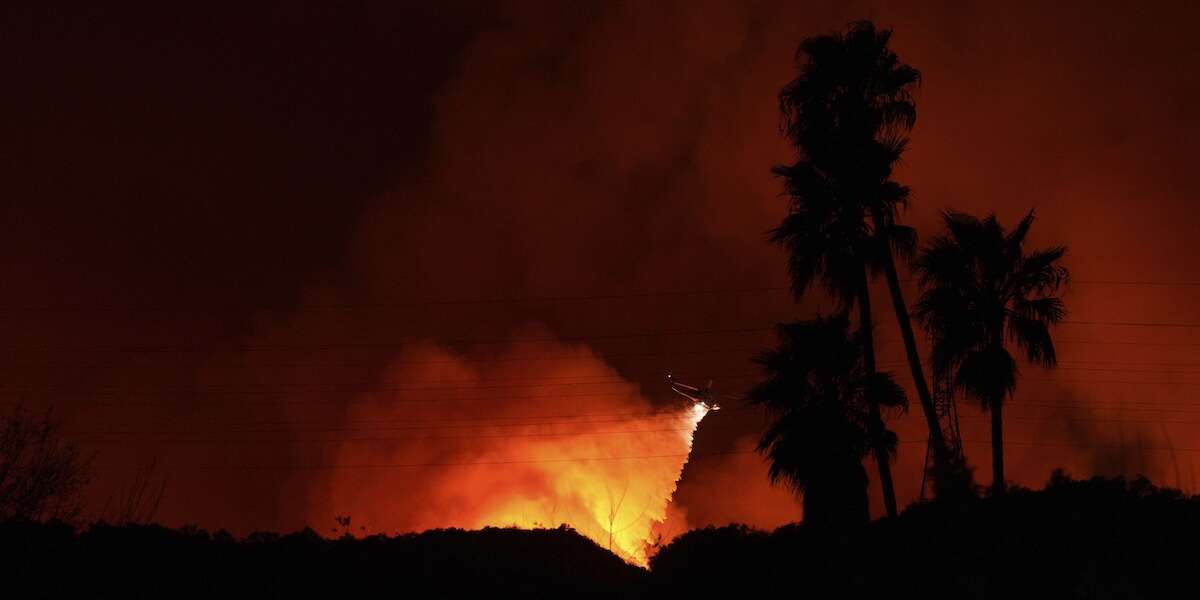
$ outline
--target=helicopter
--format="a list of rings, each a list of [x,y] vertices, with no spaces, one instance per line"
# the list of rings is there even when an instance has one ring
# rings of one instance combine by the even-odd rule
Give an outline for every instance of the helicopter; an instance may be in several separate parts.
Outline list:
[[[720,410],[720,405],[713,399],[712,386],[714,382],[710,379],[703,388],[682,383],[674,379],[673,375],[668,372],[666,376],[673,392],[710,411]]]

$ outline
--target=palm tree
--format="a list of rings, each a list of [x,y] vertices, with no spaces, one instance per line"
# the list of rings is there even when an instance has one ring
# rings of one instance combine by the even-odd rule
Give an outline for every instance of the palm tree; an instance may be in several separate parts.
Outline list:
[[[936,377],[943,377],[956,389],[980,400],[984,409],[990,411],[993,460],[993,494],[1003,494],[1005,487],[1003,453],[1003,403],[1016,389],[1018,367],[1005,344],[1012,341],[1033,364],[1052,368],[1056,363],[1056,354],[1049,328],[1063,320],[1066,308],[1056,292],[1068,281],[1068,271],[1060,262],[1067,249],[1061,246],[1025,253],[1023,244],[1035,217],[1032,211],[1010,232],[1006,232],[993,214],[983,219],[960,213],[943,213],[947,232],[931,240],[915,263],[924,291],[915,308],[916,315],[933,340],[931,363]]]
[[[749,401],[764,407],[773,420],[757,447],[770,460],[769,475],[773,483],[785,482],[803,498],[805,523],[829,525],[853,525],[869,520],[866,471],[862,463],[867,454],[880,451],[889,456],[895,454],[896,436],[888,430],[879,435],[870,433],[870,406],[905,407],[904,391],[886,374],[868,373],[864,367],[862,335],[849,335],[849,322],[845,315],[777,325],[778,346],[761,354],[756,360],[767,377],[749,392]]]
[[[917,352],[892,253],[910,258],[916,245],[916,232],[897,223],[896,214],[906,206],[909,190],[891,180],[892,169],[905,148],[907,133],[915,122],[916,114],[911,92],[921,78],[917,71],[904,63],[887,47],[891,31],[877,31],[869,21],[852,24],[847,33],[806,38],[798,52],[799,75],[779,93],[784,132],[800,155],[794,164],[775,167],[774,172],[783,178],[790,198],[790,213],[781,226],[772,232],[772,240],[788,247],[793,291],[798,299],[818,279],[843,310],[857,304],[860,328],[865,331],[864,357],[868,373],[875,370],[870,299],[868,282],[870,274],[886,273],[915,385],[929,429],[939,481],[945,478],[951,459]],[[885,503],[890,516],[897,512],[889,464],[877,456]],[[872,417],[872,429],[878,433],[883,427],[877,408]]]
[[[771,240],[788,248],[788,263],[794,294],[798,300],[817,281],[834,299],[840,311],[845,312],[857,305],[863,367],[869,375],[876,372],[870,298],[868,286],[868,271],[876,271],[880,264],[880,241],[867,224],[863,208],[858,204],[840,201],[834,185],[810,162],[802,161],[775,170],[785,178],[785,187],[792,200],[789,213],[780,226],[771,232]],[[874,443],[875,459],[879,473],[885,509],[889,517],[897,516],[897,508],[890,466],[891,454],[883,451],[883,443]],[[885,430],[880,406],[868,405],[868,434],[878,440]],[[911,240],[909,246],[900,248],[910,254],[915,242],[915,234],[897,232],[890,238],[894,241]]]

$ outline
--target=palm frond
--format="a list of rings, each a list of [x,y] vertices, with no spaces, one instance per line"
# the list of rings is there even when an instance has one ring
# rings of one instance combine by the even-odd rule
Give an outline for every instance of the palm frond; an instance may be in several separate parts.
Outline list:
[[[1011,313],[1007,320],[1007,337],[1025,351],[1027,359],[1034,364],[1046,367],[1054,367],[1057,363],[1055,348],[1049,330],[1048,321],[1036,318],[1029,318]],[[1053,297],[1049,300],[1059,300]]]
[[[863,368],[863,335],[851,332],[849,317],[842,314],[776,325],[777,345],[760,353],[755,359],[765,377],[748,392],[747,401],[765,409],[772,421],[759,441],[758,449],[770,462],[769,475],[773,481],[786,484],[798,493],[809,494],[817,490],[848,486],[853,489],[862,474],[862,461],[873,448],[894,452],[894,437],[888,430],[869,427],[869,402],[878,401],[885,407],[905,407],[904,390],[887,374],[866,375]]]
[[[1061,298],[1049,296],[1043,297],[1029,298],[1019,295],[1012,300],[1010,311],[1010,318],[1018,318],[1036,321],[1048,325],[1058,324],[1066,315],[1066,308]]]
[[[1015,389],[1017,367],[1003,344],[1015,343],[1032,363],[1052,367],[1057,359],[1049,328],[1064,319],[1066,309],[1061,299],[1053,295],[1069,275],[1060,262],[1066,250],[1060,247],[1024,254],[1023,244],[1035,219],[1032,210],[1011,232],[1006,232],[994,215],[981,218],[949,211],[943,214],[947,232],[930,240],[915,263],[924,290],[913,312],[934,341],[930,357],[935,376],[947,378],[959,389],[988,403],[1001,401]]]
[[[947,210],[943,212],[943,222],[949,234],[948,241],[963,250],[972,248],[984,248],[986,244],[986,231],[987,227],[984,221],[969,214]]]
[[[877,372],[873,375],[867,377],[863,383],[864,394],[867,399],[881,407],[893,409],[899,409],[902,413],[908,409],[907,397],[902,386],[899,385],[891,374],[886,372]]]
[[[1021,247],[1035,219],[1035,210],[1031,209],[1022,219],[1004,238],[1004,242],[1005,246],[1012,248],[1019,253]]]
[[[939,235],[930,239],[914,263],[922,287],[934,286],[966,288],[974,286],[976,276],[974,272],[975,260],[965,246],[952,235]]]
[[[1003,346],[994,345],[986,348],[970,351],[962,358],[952,380],[954,387],[980,400],[984,408],[991,410],[993,402],[1000,402],[1015,390],[1018,367],[1011,355]]]
[[[891,225],[888,229],[887,234],[887,238],[890,243],[891,251],[897,256],[906,261],[911,260],[916,254],[916,250],[918,243],[918,235],[916,229],[911,227],[900,225]]]
[[[1030,252],[1019,260],[1015,275],[1017,294],[1027,294],[1031,293],[1041,295],[1051,294],[1056,292],[1069,281],[1069,270],[1060,263],[1067,251],[1066,246],[1057,246],[1046,249]]]

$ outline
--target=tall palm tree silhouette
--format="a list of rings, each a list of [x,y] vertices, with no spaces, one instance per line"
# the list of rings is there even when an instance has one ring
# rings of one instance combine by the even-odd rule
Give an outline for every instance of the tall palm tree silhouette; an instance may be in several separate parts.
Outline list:
[[[906,403],[904,392],[888,374],[868,372],[864,367],[864,340],[860,330],[851,336],[848,317],[838,316],[777,325],[778,345],[755,358],[767,378],[749,391],[748,400],[764,407],[773,421],[761,438],[758,448],[770,461],[769,474],[772,482],[785,482],[803,498],[805,523],[840,526],[868,521],[867,475],[862,461],[870,453],[895,454],[896,434],[886,430],[880,433],[870,432],[871,408],[881,406],[902,409]]]
[[[922,369],[892,253],[911,259],[916,243],[916,232],[897,223],[898,212],[906,206],[910,190],[890,179],[893,167],[903,152],[917,114],[911,93],[920,80],[919,71],[901,62],[888,47],[891,31],[877,30],[871,22],[853,23],[846,33],[804,39],[797,54],[798,74],[780,93],[782,128],[800,157],[795,163],[775,167],[774,172],[783,179],[790,199],[789,214],[770,238],[788,249],[793,292],[798,299],[818,280],[844,310],[857,304],[864,345],[865,369],[875,371],[869,275],[885,273],[915,385],[930,432],[938,479],[945,479],[952,461]],[[897,513],[894,490],[888,462],[876,455],[884,499],[889,515]],[[870,424],[873,432],[882,431],[883,423],[876,407]]]
[[[991,440],[993,456],[993,494],[1002,494],[1005,489],[1003,450],[1003,403],[1016,389],[1018,368],[1005,343],[1016,343],[1031,363],[1052,368],[1056,363],[1056,354],[1049,329],[1065,317],[1065,306],[1056,293],[1068,281],[1069,271],[1060,263],[1067,249],[1061,246],[1026,253],[1023,245],[1035,217],[1032,211],[1010,232],[1006,232],[993,214],[983,219],[956,212],[943,213],[947,232],[931,239],[915,263],[924,291],[915,308],[916,315],[933,339],[931,362],[936,377],[944,377],[957,389],[980,400],[991,415]]]

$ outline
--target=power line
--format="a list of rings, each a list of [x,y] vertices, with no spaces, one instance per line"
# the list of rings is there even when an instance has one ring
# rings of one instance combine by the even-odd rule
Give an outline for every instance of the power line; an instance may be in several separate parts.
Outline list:
[[[1033,441],[1005,440],[1003,445],[1007,446],[1058,447],[1082,449],[1107,449],[1140,450],[1176,452],[1174,451],[1191,452],[1200,452],[1200,447],[1170,447],[1148,446],[1133,444],[1096,444],[1062,443]],[[991,440],[963,440],[964,443],[983,445],[991,445]]]
[[[757,352],[763,350],[762,346],[751,348],[734,348],[697,351],[631,353],[597,353],[584,356],[574,355],[507,358],[464,358],[459,360],[401,361],[342,363],[309,362],[305,363],[283,363],[204,365],[204,369],[256,369],[277,368],[358,367],[362,368],[388,366],[403,364],[422,365],[478,363],[558,361],[589,365],[598,360],[608,362],[608,359],[630,357],[670,357],[684,355],[714,355],[720,358],[745,352]],[[1068,367],[1062,365],[1112,365],[1116,367],[1137,367],[1144,366],[1177,367],[1181,369],[1200,368],[1200,363],[1180,362],[1149,362],[1073,360],[1059,358],[1059,365],[1049,370],[1082,370],[1078,367]],[[14,369],[37,367],[60,369],[71,368],[121,369],[129,367],[129,363],[85,364],[63,362],[59,363],[9,364]],[[907,367],[906,359],[888,359],[878,361],[879,366],[892,368]],[[508,381],[554,379],[564,379],[578,377],[600,377],[582,375],[578,376],[549,376],[490,381]],[[1128,370],[1132,372],[1191,373],[1184,370],[1172,370],[1150,371]],[[652,373],[663,373],[664,368],[649,368]],[[694,373],[692,377],[708,377],[708,374]],[[1124,369],[1109,369],[1105,371],[1123,371]],[[675,369],[670,370],[674,373],[683,373]],[[626,369],[620,373],[630,373]]]
[[[1084,345],[1120,345],[1143,346],[1182,347],[1200,347],[1200,343],[1188,342],[1162,342],[1140,341],[1110,340],[1086,339],[1054,339],[1053,344]],[[894,342],[900,340],[889,340],[887,341]]]
[[[1059,359],[1058,363],[1076,364],[1074,363],[1085,364],[1116,365],[1119,366],[1155,366],[1178,367],[1200,367],[1200,363],[1159,362],[1141,362],[1119,361],[1085,360],[1071,360]]]
[[[279,308],[280,312],[383,309],[390,308],[441,307],[459,305],[560,303],[568,303],[689,296],[737,295],[771,293],[785,293],[790,296],[791,286],[759,286],[740,288],[713,288],[682,290],[651,290],[601,294],[579,294],[477,298],[437,299],[308,304]],[[178,311],[190,313],[226,310],[264,310],[270,307],[241,304],[230,304],[204,309],[197,309],[156,305],[129,306],[89,304],[63,304],[59,305],[1,306],[0,312],[140,312],[145,313]],[[1200,287],[1199,281],[1072,279],[1070,285],[1173,287]],[[899,281],[906,284],[916,283],[916,279],[908,278]]]
[[[643,352],[606,352],[570,353],[551,355],[488,357],[463,357],[455,359],[397,360],[386,359],[368,362],[306,362],[222,364],[205,363],[204,369],[316,368],[321,367],[348,368],[376,368],[385,366],[418,365],[517,363],[552,361],[561,361],[571,363],[591,363],[596,360],[607,361],[614,358],[634,358],[692,356],[710,355],[720,357],[724,355],[761,352],[765,346],[760,345],[751,347],[714,348],[697,350]],[[35,363],[9,363],[5,366],[20,370],[34,368],[59,369],[123,369],[131,366],[129,362],[83,364],[72,362],[39,362]],[[1200,362],[1143,362],[1066,359],[1059,358],[1059,364],[1082,364],[1132,366],[1200,367]],[[906,366],[906,359],[879,360],[879,365]],[[900,340],[884,339],[876,342],[894,343]],[[1101,341],[1077,341],[1081,343],[1106,343]],[[1072,341],[1055,340],[1055,343],[1075,343]],[[1067,368],[1060,365],[1057,369]]]
[[[340,396],[333,398],[298,400],[245,400],[217,402],[213,401],[177,401],[169,403],[152,401],[132,402],[85,402],[71,403],[72,407],[92,406],[99,407],[173,406],[185,408],[204,406],[298,405],[313,404],[442,404],[451,405],[456,403],[479,402],[494,402],[500,400],[550,400],[564,398],[634,398],[642,395],[631,393],[595,393],[569,394],[565,393],[519,396],[499,396],[456,398],[420,399],[369,398]],[[23,399],[0,401],[0,404],[18,405],[24,403]],[[89,397],[77,395],[68,397]],[[286,392],[278,395],[288,395]]]
[[[162,400],[105,402],[97,401],[70,402],[71,407],[163,407],[240,406],[380,404],[395,405],[431,405],[454,406],[460,404],[520,400],[559,400],[567,398],[623,398],[652,397],[663,392],[645,392],[633,389],[622,392],[596,392],[580,393],[550,392],[526,395],[496,395],[463,397],[411,398],[378,397],[379,394],[419,391],[429,393],[439,391],[432,388],[423,389],[417,388],[362,387],[364,388],[288,390],[219,390],[179,391],[177,395],[188,400],[166,401]],[[1064,384],[1113,385],[1200,386],[1199,381],[1065,379],[1022,378],[1020,384],[1031,383],[1041,385]],[[54,395],[55,399],[86,399],[98,396],[130,398],[158,398],[165,392],[141,391],[118,392],[112,391],[65,390]],[[0,400],[0,404],[19,405],[27,403],[29,398],[49,394],[45,391],[25,390],[0,392],[17,397],[10,400]],[[238,398],[242,396],[261,397],[308,396],[302,400],[297,398],[264,400]],[[756,379],[759,375],[731,376],[721,376],[724,381]],[[519,389],[539,390],[539,386],[510,386]],[[200,398],[223,397],[224,401],[194,400]],[[469,392],[475,387],[440,391]],[[593,382],[597,384],[611,385],[606,382]],[[332,397],[312,398],[316,395]]]
[[[713,457],[754,453],[754,449],[696,454],[670,454],[574,457],[566,458],[488,461],[455,461],[419,463],[329,464],[297,465],[202,465],[177,466],[173,469],[200,470],[268,471],[283,470],[340,470],[425,468],[467,466],[483,466],[608,461],[639,460],[669,458],[676,459],[701,460]],[[124,470],[124,467],[99,466],[94,468],[105,470]]]
[[[588,426],[599,423],[627,423],[634,420],[673,420],[683,417],[682,413],[668,409],[656,411],[636,412],[601,412],[558,414],[460,417],[411,420],[401,418],[348,421],[341,426],[314,428],[302,426],[324,424],[328,421],[275,421],[221,422],[227,428],[219,430],[205,429],[202,433],[227,434],[362,433],[462,429],[493,429],[506,427],[523,428],[539,427]],[[1022,407],[1060,409],[1162,411],[1196,413],[1200,410],[1171,411],[1170,407],[1200,407],[1190,402],[1161,402],[1125,401],[1116,406],[1107,406],[1093,402],[1051,403],[1013,400],[1005,403],[1011,407]],[[1011,419],[1036,421],[1159,422],[1187,423],[1191,421],[1168,421],[1149,419],[1110,419],[1054,416],[1048,415],[1040,417],[1009,415]],[[126,435],[167,436],[199,432],[194,428],[183,431],[155,430],[120,430],[70,431],[74,435]],[[736,405],[725,408],[725,414],[758,411],[759,407]],[[987,419],[987,416],[964,416],[965,419]],[[554,434],[570,435],[569,431]]]
[[[1134,424],[1195,424],[1200,425],[1200,420],[1152,419],[1134,419],[1098,418],[1076,417],[1061,417],[1048,415],[1039,417],[1004,415],[1005,421],[1011,420],[1044,423],[1070,422],[1097,423]],[[990,422],[991,417],[987,415],[975,416],[960,416],[961,420]]]
[[[443,347],[503,344],[562,343],[644,338],[757,334],[773,331],[773,326],[729,328],[665,330],[615,334],[597,334],[554,336],[530,338],[452,339],[441,340],[428,336],[403,336],[388,342],[379,342],[273,345],[252,345],[228,348],[226,350],[242,352],[285,352],[326,351],[344,349],[396,349],[408,347],[412,342],[429,341]],[[207,353],[217,351],[221,348],[159,344],[155,345],[104,346],[8,346],[4,348],[13,351],[112,352],[143,354],[183,352]],[[1160,342],[1129,340],[1076,339],[1057,339],[1056,344],[1164,346],[1198,347],[1200,343],[1186,342]],[[1197,328],[1200,323],[1173,323],[1106,321],[1071,321],[1067,323],[1130,326]],[[899,339],[883,338],[876,341],[881,344],[898,343]]]
[[[1167,408],[1140,406],[1114,407],[1089,407],[1085,405],[1077,404],[1053,404],[1031,403],[1015,403],[1029,406],[1033,406],[1056,409],[1085,410],[1092,408],[1099,410],[1108,410],[1138,412],[1154,412],[1169,413],[1192,414],[1200,414],[1200,410],[1191,410],[1183,408]]]
[[[1122,321],[1071,320],[1065,320],[1060,323],[1074,325],[1116,326],[1135,327],[1163,327],[1186,328],[1200,328],[1200,323],[1188,322],[1189,323],[1169,322],[1144,322]]]
[[[657,433],[689,433],[693,428],[672,428],[668,429],[648,429],[609,431],[551,432],[516,432],[501,434],[481,434],[442,436],[395,436],[373,437],[315,438],[280,437],[270,438],[255,438],[211,437],[207,438],[147,437],[138,438],[151,442],[167,442],[175,444],[219,444],[232,443],[305,444],[316,443],[337,444],[343,443],[414,442],[441,440],[507,439],[531,437],[535,438],[616,436],[625,435],[641,435]],[[89,439],[88,443],[127,443],[129,437],[114,439]]]
[[[263,385],[253,389],[235,385],[169,388],[124,389],[119,386],[86,389],[91,393],[107,395],[129,393],[180,394],[190,393],[243,394],[288,394],[307,391],[364,393],[375,392],[454,392],[493,389],[555,388],[588,385],[634,386],[639,385],[630,379],[611,375],[597,375],[593,376],[577,375],[501,379],[463,380],[410,380],[405,383],[429,384],[440,383],[461,385],[395,386],[376,381],[334,382],[282,382]],[[733,379],[756,376],[755,372],[730,374],[710,374],[706,376],[713,379]],[[75,387],[67,385],[56,388],[41,387],[38,391],[78,391]],[[0,386],[0,393],[28,393],[32,390],[4,389]],[[583,381],[560,381],[564,379],[575,379],[591,378]],[[546,379],[557,381],[550,383],[541,383]],[[260,389],[269,387],[287,389]]]
[[[427,424],[460,424],[464,427],[490,428],[498,425],[470,425],[471,423],[494,422],[506,426],[579,425],[612,422],[622,422],[630,420],[657,417],[679,418],[680,412],[669,409],[626,412],[593,412],[527,415],[503,415],[444,417],[438,418],[404,419],[399,418],[387,419],[350,420],[342,422],[349,425],[402,424],[417,426]],[[327,424],[329,420],[313,421],[259,421],[222,422],[226,425],[236,427],[283,427],[297,425]],[[754,409],[753,407],[735,407],[724,408],[722,412],[735,412]],[[268,431],[295,431],[285,429]]]
[[[617,334],[600,334],[557,336],[530,338],[455,339],[438,340],[428,336],[401,336],[390,342],[376,342],[300,345],[253,345],[237,347],[230,350],[247,352],[292,351],[348,349],[392,349],[408,347],[412,342],[431,341],[441,346],[460,346],[502,344],[586,342],[590,341],[620,339],[637,339],[641,338],[759,333],[772,331],[773,327],[755,327],[667,330]],[[31,347],[8,346],[7,349],[23,351],[36,350],[52,350],[76,352],[109,351],[136,353],[179,352],[210,352],[215,349],[195,346],[146,345],[127,346]]]
[[[217,433],[222,435],[202,438],[180,438],[166,432],[133,432],[125,431],[71,432],[75,435],[83,434],[124,437],[97,439],[89,439],[87,443],[125,443],[133,435],[150,442],[178,444],[217,444],[230,443],[245,444],[268,443],[304,444],[313,443],[323,444],[397,442],[415,442],[435,440],[503,439],[533,437],[577,437],[636,435],[655,433],[689,433],[699,429],[687,428],[634,429],[592,431],[514,432],[491,434],[412,436],[337,437],[314,438],[289,436],[294,433],[334,433],[344,431],[368,434],[380,431],[392,431],[392,429],[367,428],[359,430],[330,429],[326,430],[281,430],[267,431],[233,430],[221,432],[206,431],[200,433]],[[1071,417],[1063,418],[1019,416],[1008,415],[1005,420],[1047,423],[1074,422],[1128,424],[1200,424],[1198,420],[1148,419],[1126,419]],[[224,434],[261,433],[281,434],[274,437],[229,437]],[[990,416],[962,416],[962,420],[990,422]],[[709,426],[704,430],[712,432],[714,427]],[[734,431],[726,426],[723,431]]]
[[[184,398],[257,396],[261,397],[331,395],[339,395],[334,399],[242,400],[210,403],[181,400],[173,402],[96,402],[74,403],[73,406],[119,406],[168,405],[199,406],[209,404],[287,404],[358,403],[377,402],[399,404],[452,404],[462,402],[488,402],[504,400],[550,400],[564,398],[644,397],[663,393],[642,390],[637,382],[624,379],[615,379],[610,381],[586,381],[561,383],[463,386],[457,387],[431,386],[427,387],[372,385],[343,386],[321,383],[280,385],[291,389],[243,389],[221,388],[133,389],[128,390],[65,387],[59,388],[34,388],[0,390],[0,394],[17,397],[12,400],[0,400],[0,403],[21,404],[25,398],[49,394],[59,398],[119,397],[126,398],[156,398],[166,395]],[[1018,383],[1055,384],[1190,386],[1200,385],[1200,380],[1177,380],[1069,379],[1024,377]],[[603,385],[630,388],[623,391],[577,393],[554,392],[552,388],[584,386]],[[434,398],[348,398],[342,395],[406,394],[404,393],[447,393],[451,395]],[[528,390],[531,394],[518,396],[500,395],[457,397],[452,394],[490,389]],[[712,375],[714,379],[722,381],[749,381],[763,376],[755,373]],[[1122,371],[1108,368],[1109,373]],[[1196,373],[1181,373],[1188,376]]]
[[[587,351],[546,355],[490,357],[464,357],[448,359],[408,360],[388,360],[369,362],[305,362],[226,364],[204,364],[205,369],[222,368],[296,368],[329,367],[375,367],[380,366],[462,364],[557,361],[591,361],[592,359],[713,355],[735,352],[756,352],[762,350],[761,346],[744,348],[719,348],[692,350],[645,352],[611,352],[599,353]],[[8,367],[19,368],[41,367],[48,368],[125,368],[131,365],[125,362],[83,364],[58,362],[38,362],[36,363],[7,363]]]
[[[432,392],[452,393],[494,389],[528,389],[533,390],[593,385],[602,385],[618,387],[636,387],[638,384],[619,378],[611,378],[606,380],[548,383],[463,385],[455,387],[443,386],[412,386],[376,385],[372,382],[327,383],[282,383],[272,384],[268,387],[282,389],[260,389],[236,388],[232,386],[206,386],[150,389],[92,388],[85,390],[89,394],[101,396],[146,395],[181,395],[185,394],[248,396],[263,395],[271,396],[310,393],[347,393],[352,394],[385,393]],[[58,388],[18,389],[0,389],[0,393],[26,394],[38,391],[45,393],[60,391],[81,391],[67,386]],[[453,400],[453,398],[441,398],[441,400]]]
[[[1098,380],[1076,379],[1046,379],[1024,378],[1017,382],[1060,383],[1093,384],[1108,385],[1172,385],[1191,386],[1200,385],[1200,381],[1153,381],[1147,380],[1143,381],[1125,380]]]
[[[393,308],[441,307],[459,305],[566,303],[704,295],[733,295],[763,293],[788,292],[791,288],[784,286],[764,286],[766,287],[644,291],[615,294],[505,297],[453,299],[436,299],[384,302],[308,304],[279,309],[282,312],[354,310]],[[199,310],[178,307],[95,305],[76,304],[52,306],[14,306],[0,307],[0,312],[178,312],[209,312],[217,310],[260,310],[265,307],[245,305],[225,305],[215,309]]]
[[[1200,407],[1200,403],[1192,401],[1156,400],[1146,400],[1107,399],[1103,400],[1081,401],[1056,401],[1056,403],[1067,404],[1071,403],[1089,406],[1104,407],[1108,405],[1129,406],[1190,406]],[[1018,403],[1035,404],[1040,403],[1027,400],[1011,400],[1005,404],[1014,403]]]
[[[1200,371],[1172,369],[1129,369],[1113,367],[1081,367],[1057,366],[1047,370],[1052,371],[1078,371],[1095,372],[1118,373],[1168,374],[1181,374],[1185,375],[1200,374]]]
[[[246,429],[238,428],[222,430],[207,430],[206,433],[227,434],[250,433],[314,433],[416,431],[467,429],[525,428],[540,427],[576,426],[613,423],[627,423],[631,421],[672,421],[687,418],[683,412],[662,411],[657,413],[648,413],[629,415],[614,414],[609,418],[603,418],[575,421],[566,421],[546,420],[530,422],[500,421],[484,425],[485,419],[478,419],[472,423],[468,422],[439,424],[419,424],[415,422],[402,422],[401,426],[377,427],[337,427],[294,429]],[[94,431],[77,430],[67,432],[73,435],[163,435],[196,433],[196,430],[177,431],[107,430]]]
[[[1169,287],[1200,287],[1200,281],[1171,281],[1135,280],[1131,281],[1111,280],[1079,280],[1071,279],[1070,284],[1125,286]]]
[[[576,457],[483,461],[454,461],[411,463],[368,463],[268,465],[231,464],[227,465],[178,465],[166,470],[211,471],[288,471],[311,470],[390,470],[394,469],[539,464],[660,459],[664,458],[698,460],[724,456],[757,453],[753,448],[700,454],[688,453]],[[1005,440],[1005,446],[1054,447],[1081,449],[1114,449],[1177,452],[1200,452],[1200,447],[1165,447],[1130,444],[1091,444],[1012,440]],[[964,444],[991,445],[991,440],[973,440],[963,439]],[[135,467],[100,466],[95,468],[102,470],[127,470]],[[926,444],[926,439],[900,440],[903,444]]]

